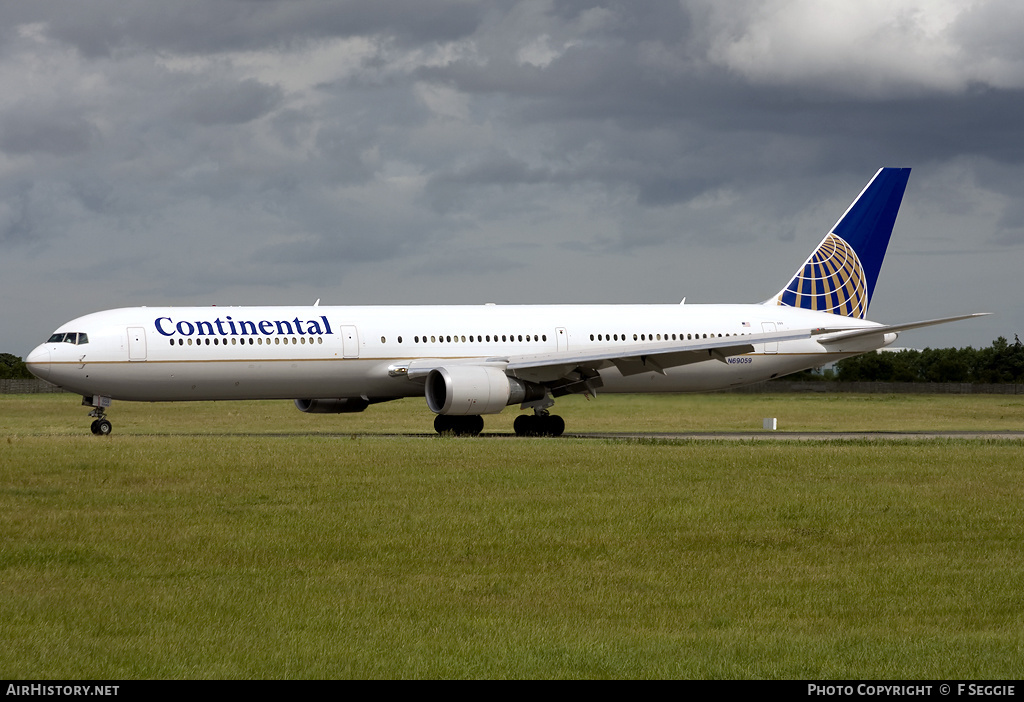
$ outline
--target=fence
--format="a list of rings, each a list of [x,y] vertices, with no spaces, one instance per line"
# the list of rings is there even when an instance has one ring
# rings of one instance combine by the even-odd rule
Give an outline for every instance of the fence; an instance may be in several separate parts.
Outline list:
[[[0,379],[0,394],[28,394],[51,393],[61,393],[65,391],[61,388],[39,379]]]
[[[1024,394],[1024,384],[919,383],[898,382],[846,382],[773,380],[735,388],[724,392],[749,393],[868,393],[893,394]],[[0,379],[0,394],[28,394],[65,392],[60,388],[39,379]]]
[[[905,382],[857,382],[772,380],[735,388],[725,392],[748,393],[848,393],[908,394],[1024,394],[1024,384],[921,383]]]

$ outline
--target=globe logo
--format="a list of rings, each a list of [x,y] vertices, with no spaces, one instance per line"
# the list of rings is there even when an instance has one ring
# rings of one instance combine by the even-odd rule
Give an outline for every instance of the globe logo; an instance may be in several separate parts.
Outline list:
[[[810,257],[802,269],[779,295],[777,302],[781,305],[827,312],[848,317],[865,318],[868,299],[865,272],[853,248],[841,238],[831,232]]]

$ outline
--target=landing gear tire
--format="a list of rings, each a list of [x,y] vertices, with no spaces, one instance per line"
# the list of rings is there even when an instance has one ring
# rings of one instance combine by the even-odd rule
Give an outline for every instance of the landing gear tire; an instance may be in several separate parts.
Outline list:
[[[554,437],[560,437],[564,433],[565,427],[564,419],[558,415],[551,415],[546,418],[548,424],[547,431],[547,435]]]
[[[533,427],[535,423],[535,417],[532,415],[520,415],[515,418],[513,427],[516,435],[521,437],[524,436],[534,436]]]
[[[468,415],[464,416],[448,415],[439,415],[435,416],[434,425],[435,431],[441,435],[448,433],[458,436],[476,436],[480,434],[484,427],[484,422],[482,416],[478,415]]]
[[[559,437],[564,433],[565,425],[564,419],[557,415],[538,415],[520,415],[515,418],[513,427],[517,436],[540,437],[540,436]]]
[[[87,415],[94,418],[90,428],[94,435],[108,436],[112,431],[112,425],[105,415],[105,408],[110,406],[110,397],[105,397],[83,396],[82,405],[94,408]]]

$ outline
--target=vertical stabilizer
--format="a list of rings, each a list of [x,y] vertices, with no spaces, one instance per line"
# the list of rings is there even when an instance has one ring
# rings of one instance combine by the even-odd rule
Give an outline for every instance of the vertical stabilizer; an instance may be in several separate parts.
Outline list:
[[[773,298],[766,303],[828,312],[849,317],[865,318],[910,173],[910,168],[882,168],[876,174],[787,285]]]

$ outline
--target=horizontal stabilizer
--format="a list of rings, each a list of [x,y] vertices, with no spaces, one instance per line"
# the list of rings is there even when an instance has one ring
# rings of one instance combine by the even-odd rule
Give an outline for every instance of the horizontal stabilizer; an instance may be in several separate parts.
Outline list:
[[[890,333],[897,333],[913,329],[941,324],[990,315],[992,313],[975,313],[965,315],[890,325],[883,325],[850,329],[823,328],[812,331],[812,337],[821,344],[844,342],[853,339]]]

